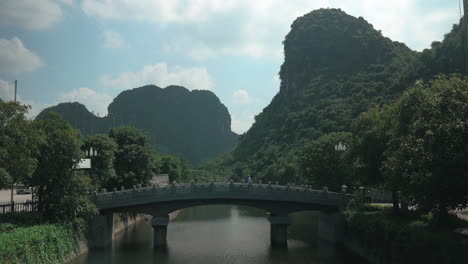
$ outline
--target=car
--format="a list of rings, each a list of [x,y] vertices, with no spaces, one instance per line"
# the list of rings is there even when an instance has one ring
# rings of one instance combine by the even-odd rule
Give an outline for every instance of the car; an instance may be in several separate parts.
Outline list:
[[[32,191],[31,187],[26,187],[25,185],[21,184],[17,184],[16,187],[16,194],[31,194],[32,192]]]

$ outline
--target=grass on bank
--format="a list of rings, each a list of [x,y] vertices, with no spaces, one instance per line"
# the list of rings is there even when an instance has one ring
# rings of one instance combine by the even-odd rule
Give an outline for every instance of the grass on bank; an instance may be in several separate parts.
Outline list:
[[[0,217],[0,263],[5,264],[21,263],[34,264],[60,263],[64,261],[69,257],[71,253],[78,253],[78,242],[75,235],[77,225],[72,223],[40,223],[40,219],[33,214],[25,213],[16,213]]]
[[[362,208],[350,206],[345,212],[347,237],[354,243],[356,243],[362,247],[374,257],[380,259],[384,259],[390,263],[422,263],[429,264],[433,263],[456,264],[464,264],[468,263],[468,240],[454,233],[453,230],[460,227],[468,227],[468,222],[457,218],[456,216],[450,216],[443,227],[434,225],[434,220],[431,214],[424,214],[417,211],[410,211],[403,213],[396,214],[391,207],[378,206],[374,205],[366,205]]]

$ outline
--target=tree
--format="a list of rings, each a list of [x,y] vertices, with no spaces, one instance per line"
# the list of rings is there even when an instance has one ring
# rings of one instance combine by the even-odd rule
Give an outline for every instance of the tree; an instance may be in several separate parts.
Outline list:
[[[92,192],[94,187],[88,174],[82,171],[76,170],[71,172],[67,182],[64,186],[64,196],[60,203],[66,206],[60,206],[61,211],[60,215],[64,216],[65,219],[72,219],[78,216],[86,219],[90,218],[98,212],[96,207],[94,203],[89,199],[88,195]]]
[[[0,189],[6,188],[11,186],[12,182],[11,176],[8,173],[5,169],[1,168],[0,169]]]
[[[117,150],[117,143],[111,138],[108,135],[102,134],[98,135],[95,135],[87,138],[84,143],[82,147],[83,152],[90,149],[96,150],[98,154],[96,157],[92,157],[92,167],[89,171],[90,176],[92,184],[98,188],[111,188],[114,183],[115,186],[116,178],[116,173],[114,168],[115,154]]]
[[[123,127],[114,128],[109,131],[109,137],[115,140],[118,147],[115,153],[114,167],[117,177],[114,183],[114,187],[124,186],[126,188],[130,188],[134,185],[141,184],[147,184],[151,178],[154,170],[153,154],[153,150],[149,143],[149,138],[139,130],[134,127],[128,126],[121,126]]]
[[[466,207],[468,200],[468,158],[468,96],[468,80],[462,78],[458,75],[440,76],[435,80],[428,83],[418,82],[395,103],[398,114],[398,121],[395,128],[395,135],[389,143],[386,160],[383,164],[383,172],[391,177],[397,177],[402,191],[408,198],[410,203],[441,218],[452,210]]]
[[[37,157],[39,154],[39,146],[43,139],[41,133],[34,129],[32,121],[26,119],[25,114],[30,107],[12,102],[0,102],[0,163],[4,170],[10,175],[11,179],[10,184],[21,182],[27,184],[30,182],[31,176],[37,165]]]
[[[345,184],[350,185],[354,183],[351,177],[352,175],[352,165],[346,157],[345,152],[335,150],[335,145],[341,142],[349,146],[351,139],[351,133],[347,132],[337,132],[327,134],[319,138],[319,139],[308,142],[303,148],[299,155],[299,161],[300,173],[306,178],[307,184],[310,184],[316,188],[328,187],[330,190],[337,191],[341,190],[341,185]]]
[[[67,122],[58,115],[52,112],[48,112],[36,123],[37,129],[42,131],[45,136],[45,141],[40,148],[40,155],[38,159],[38,166],[33,175],[32,181],[37,188],[40,209],[44,211],[46,217],[53,220],[62,219],[69,219],[74,217],[81,212],[88,212],[88,210],[83,210],[79,207],[90,205],[86,193],[87,189],[82,187],[85,182],[80,182],[73,170],[76,166],[83,154],[80,148],[82,143],[80,135],[78,131],[73,129]]]
[[[351,129],[353,136],[353,146],[350,155],[354,161],[355,174],[361,183],[367,186],[376,187],[383,187],[392,190],[392,201],[394,210],[398,212],[400,201],[398,195],[398,191],[401,185],[401,179],[399,174],[382,173],[382,167],[384,162],[389,162],[388,157],[385,155],[393,149],[398,138],[396,128],[398,121],[396,104],[389,106],[379,107],[375,106],[358,116],[352,123]]]
[[[357,117],[352,123],[351,130],[353,136],[352,149],[352,155],[355,160],[354,162],[356,173],[361,183],[367,186],[374,186],[383,185],[384,181],[380,170],[383,159],[383,155],[388,141],[387,129],[379,107],[372,107],[371,109]]]
[[[188,171],[185,163],[183,159],[179,157],[175,156],[168,155],[164,155],[161,159],[161,165],[160,170],[162,173],[166,173],[169,174],[169,178],[170,182],[176,181],[181,182],[189,180],[188,175]]]

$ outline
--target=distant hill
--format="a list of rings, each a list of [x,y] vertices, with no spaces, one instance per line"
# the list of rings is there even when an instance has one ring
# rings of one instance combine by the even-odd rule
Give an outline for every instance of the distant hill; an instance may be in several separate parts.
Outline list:
[[[302,178],[297,174],[296,153],[307,142],[330,132],[349,131],[352,120],[373,105],[381,105],[389,103],[401,96],[402,92],[418,79],[431,79],[438,73],[461,72],[462,58],[460,27],[456,25],[443,43],[435,42],[431,48],[421,53],[413,51],[403,44],[385,37],[362,17],[356,18],[338,9],[320,9],[311,12],[295,20],[283,43],[285,59],[280,71],[281,86],[279,92],[268,106],[255,118],[255,122],[248,132],[242,135],[238,145],[231,153],[206,167],[212,169],[222,168],[228,178],[245,178],[247,174],[265,181],[291,182]]]
[[[220,101],[216,95],[209,91],[198,90],[190,91],[183,87],[177,86],[170,86],[163,89],[154,85],[148,85],[120,93],[108,107],[108,115],[104,117],[98,117],[88,111],[85,106],[79,103],[62,103],[44,110],[57,112],[85,135],[90,135],[100,133],[105,133],[112,127],[123,125],[132,125],[146,132],[150,137],[152,143],[158,151],[167,154],[178,155],[195,164],[212,159],[219,155],[232,149],[236,143],[238,136],[231,131],[231,120],[228,110]],[[42,117],[42,112],[37,116],[37,120]]]

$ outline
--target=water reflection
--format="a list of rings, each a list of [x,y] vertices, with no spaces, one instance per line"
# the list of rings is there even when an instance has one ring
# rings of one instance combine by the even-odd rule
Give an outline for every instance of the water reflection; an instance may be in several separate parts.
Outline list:
[[[252,207],[240,206],[238,207],[236,207],[236,212],[237,210],[239,216],[254,217],[262,217],[262,218],[266,217],[267,213],[266,211]]]
[[[216,263],[271,263],[275,264],[286,263],[326,263],[333,264],[344,263],[348,264],[365,262],[346,252],[327,244],[321,243],[316,240],[317,213],[301,213],[293,214],[287,249],[274,249],[270,248],[269,225],[265,211],[247,207],[225,206],[200,206],[180,211],[176,220],[171,222],[168,226],[168,247],[164,250],[153,250],[153,230],[149,222],[144,222],[117,236],[112,249],[91,251],[89,255],[80,258],[75,263],[140,263],[144,264],[149,263],[201,263],[205,264]]]
[[[177,217],[171,221],[173,222],[177,222],[206,221],[214,221],[224,219],[231,217],[232,212],[232,208],[230,206],[218,205],[212,205],[210,206],[200,206],[188,208],[181,210],[177,212]]]

